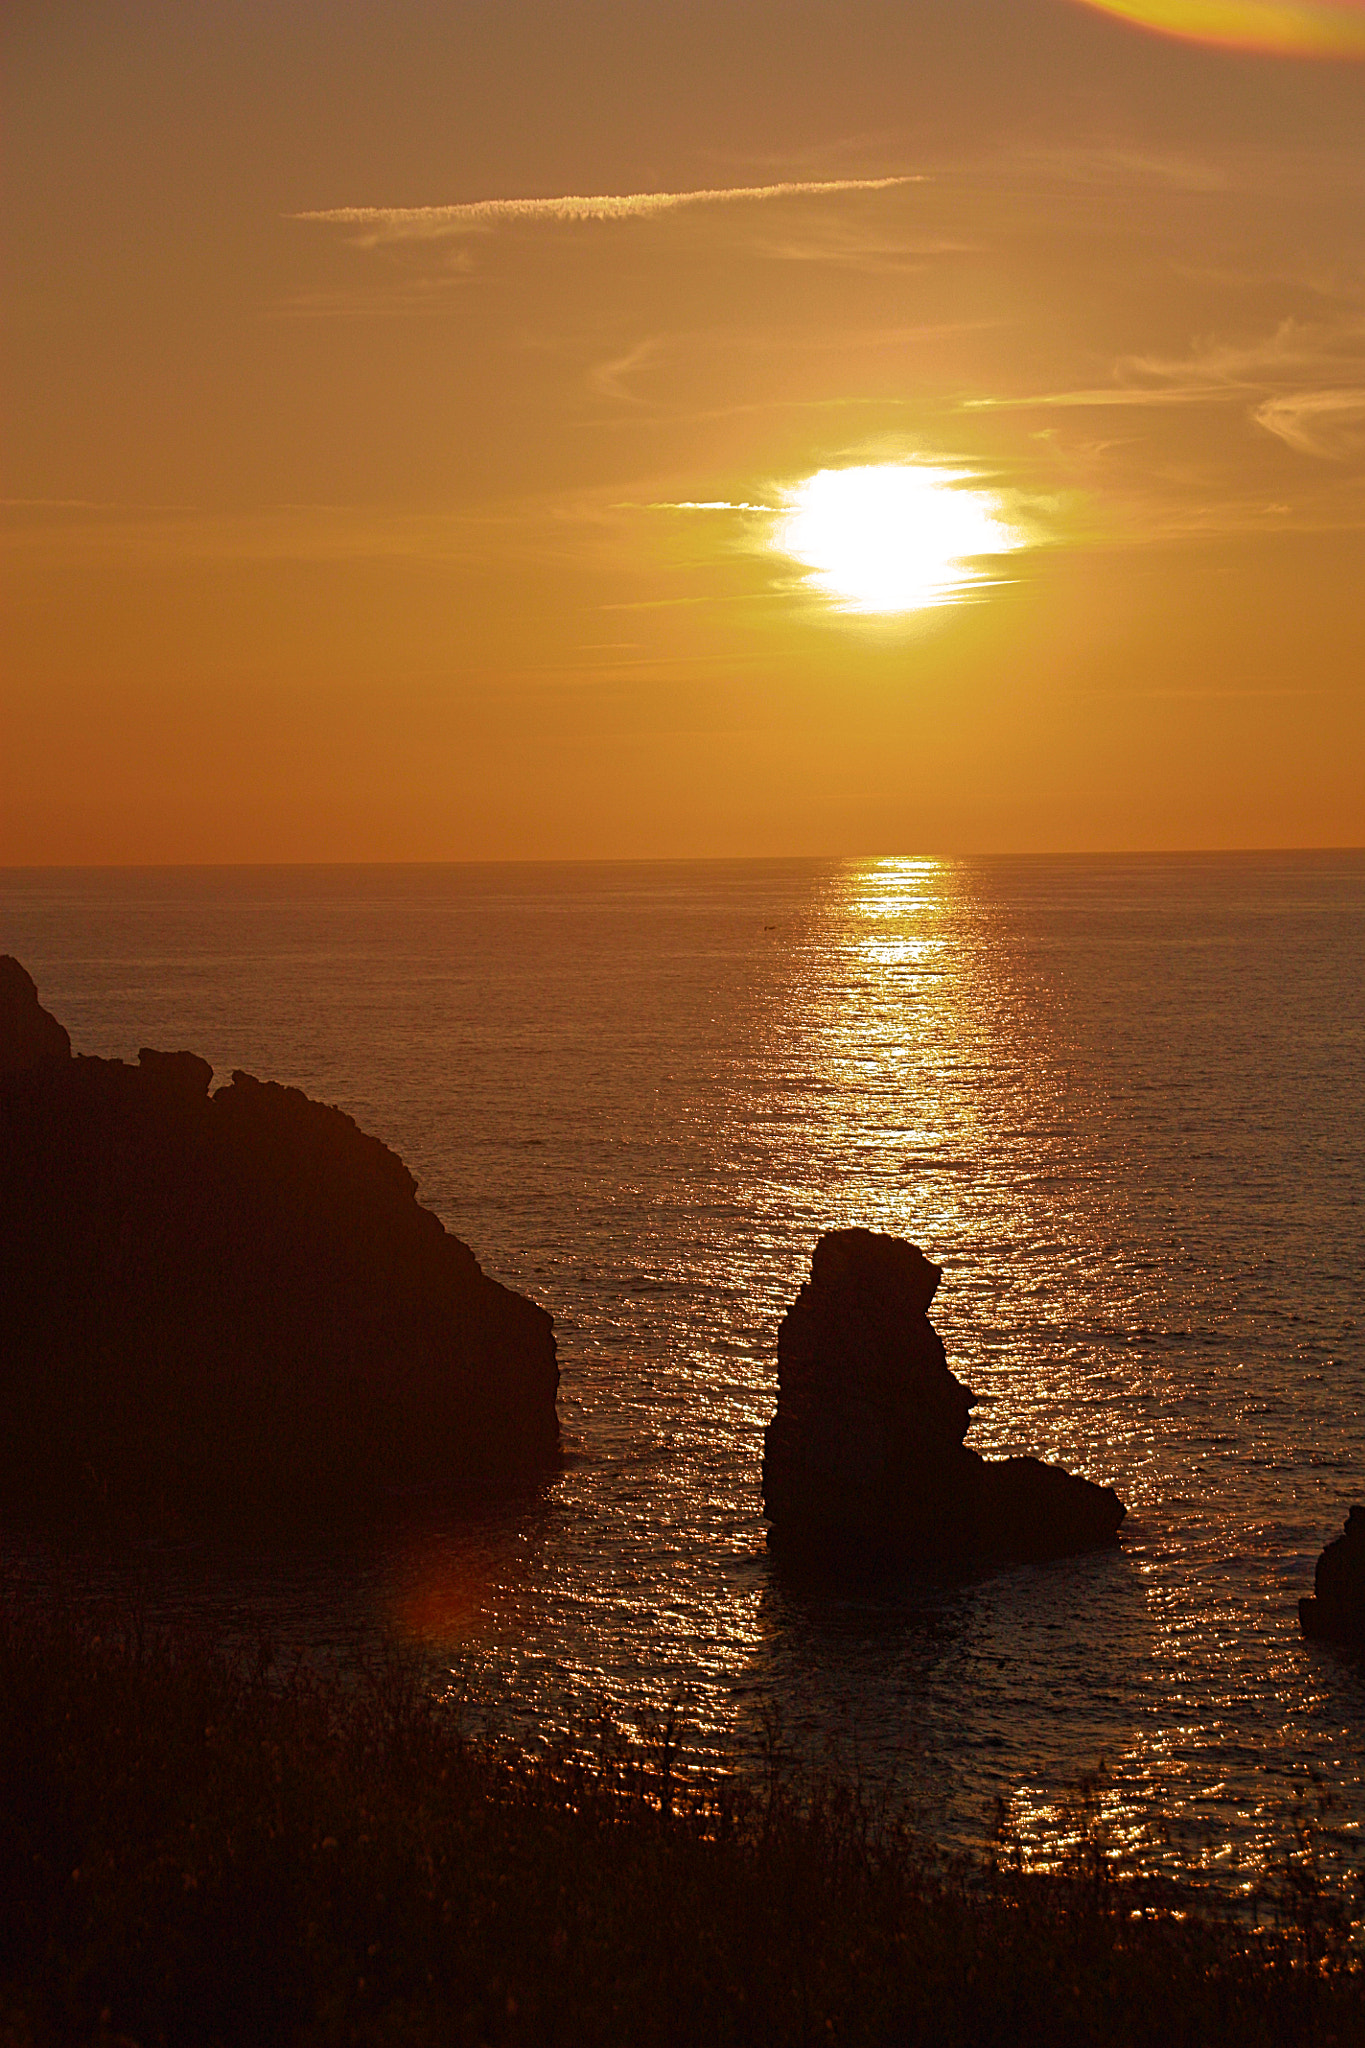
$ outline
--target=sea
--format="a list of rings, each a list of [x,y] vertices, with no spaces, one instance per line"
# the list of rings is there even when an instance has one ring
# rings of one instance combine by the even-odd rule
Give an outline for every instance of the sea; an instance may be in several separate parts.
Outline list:
[[[339,1105],[405,1158],[427,1203],[493,1275],[539,1300],[556,1319],[566,1466],[540,1494],[471,1518],[449,1513],[387,1538],[161,1540],[117,1552],[4,1529],[0,1565],[13,1595],[134,1592],[159,1615],[267,1632],[282,1654],[361,1659],[392,1638],[420,1647],[440,1682],[531,1742],[567,1741],[603,1721],[646,1740],[673,1716],[698,1773],[761,1754],[854,1776],[870,1797],[895,1799],[948,1849],[980,1850],[1003,1828],[1017,1853],[1045,1865],[1097,1823],[1122,1865],[1245,1896],[1311,1854],[1342,1878],[1361,1865],[1365,1672],[1349,1655],[1302,1639],[1296,1611],[1320,1550],[1365,1493],[1365,852],[1166,856],[0,871],[0,948],[20,957],[81,1052],[134,1059],[140,1045],[192,1050]],[[887,1582],[843,1588],[790,1585],[768,1557],[759,1483],[763,1432],[776,1404],[776,1333],[823,1229],[857,1224],[908,1236],[944,1269],[933,1314],[954,1371],[982,1397],[968,1440],[985,1454],[1034,1453],[1117,1488],[1129,1508],[1117,1549],[1048,1565],[909,1570]]]

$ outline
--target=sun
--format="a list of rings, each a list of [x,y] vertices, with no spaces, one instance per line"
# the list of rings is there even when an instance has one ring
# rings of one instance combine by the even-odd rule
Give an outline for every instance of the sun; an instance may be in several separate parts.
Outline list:
[[[1086,4],[1162,34],[1231,47],[1302,56],[1365,58],[1365,7],[1360,0],[1083,0]]]
[[[808,569],[804,582],[844,611],[862,614],[902,614],[962,602],[973,588],[993,579],[978,564],[983,558],[1007,554],[1024,545],[1024,537],[1003,520],[998,501],[985,492],[964,487],[970,480],[966,472],[907,462],[819,470],[782,493],[783,504],[771,532],[771,545]]]

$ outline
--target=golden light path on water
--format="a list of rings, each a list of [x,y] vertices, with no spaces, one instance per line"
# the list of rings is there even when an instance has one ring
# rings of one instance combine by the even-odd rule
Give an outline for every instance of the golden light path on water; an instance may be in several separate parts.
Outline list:
[[[1232,48],[1308,57],[1365,58],[1365,0],[1079,0],[1081,4],[1165,35]]]
[[[185,1044],[339,1104],[408,1160],[425,1200],[499,1278],[540,1300],[556,1317],[567,1466],[551,1488],[482,1517],[437,1519],[375,1554],[337,1542],[255,1564],[167,1556],[161,1602],[263,1614],[280,1644],[367,1645],[396,1628],[528,1740],[582,1739],[600,1714],[644,1733],[678,1703],[692,1769],[758,1756],[776,1728],[789,1755],[895,1787],[948,1846],[981,1844],[999,1800],[1030,1858],[1057,1858],[1092,1807],[1138,1866],[1209,1874],[1227,1894],[1284,1858],[1315,1777],[1339,1796],[1331,1854],[1351,1848],[1365,1819],[1365,1675],[1301,1638],[1294,1607],[1365,1466],[1365,1369],[1358,1324],[1365,876],[1359,855],[1075,862],[827,861],[37,880],[31,921],[11,909],[9,940],[83,1050],[133,1058],[140,1043]],[[945,1270],[932,1313],[954,1371],[984,1399],[967,1440],[987,1455],[1032,1452],[1117,1487],[1130,1506],[1121,1549],[1040,1568],[919,1571],[885,1586],[811,1592],[788,1584],[767,1557],[758,1465],[774,1402],[776,1333],[822,1229],[857,1222],[913,1237]]]
[[[990,959],[990,933],[973,933],[976,971],[963,975],[964,925],[975,920],[952,862],[891,858],[858,867],[833,915],[844,927],[846,985],[831,1005],[828,990],[801,989],[799,1009],[817,1021],[803,1048],[808,1071],[820,1074],[827,1115],[847,1124],[838,1134],[811,1129],[812,1143],[865,1163],[847,1179],[833,1205],[832,1224],[859,1223],[907,1235],[934,1247],[956,1246],[974,1273],[947,1277],[979,1291],[998,1270],[1002,1252],[1032,1234],[1029,1203],[993,1193],[988,1269],[981,1256],[982,1191],[1000,1103],[975,1085],[977,1067],[1006,1061],[1019,1024],[1006,959]],[[1106,1481],[1114,1476],[1085,1377],[1067,1361],[1038,1361],[1001,1333],[974,1361],[953,1354],[953,1312],[942,1295],[934,1315],[949,1344],[951,1363],[983,1398],[970,1439],[987,1456],[1026,1449]],[[1013,1841],[1031,1863],[1059,1862],[1097,1817],[1119,1852],[1140,1858],[1148,1830],[1141,1802],[1104,1782],[1081,1794],[1082,1773],[1069,1776],[1070,1793],[1022,1775],[1000,1792]],[[1048,1036],[1036,1017],[1026,1033],[1035,1052],[1026,1081],[1035,1102],[1061,1086],[1048,1058]],[[886,1158],[933,1169],[914,1190],[883,1170]],[[1139,1592],[1125,1621],[1129,1631],[1144,1634],[1149,1618]],[[783,1041],[801,1025],[791,1015],[783,1021]],[[913,1725],[903,1738],[907,1758],[915,1752]],[[783,1659],[775,1652],[775,1686]]]

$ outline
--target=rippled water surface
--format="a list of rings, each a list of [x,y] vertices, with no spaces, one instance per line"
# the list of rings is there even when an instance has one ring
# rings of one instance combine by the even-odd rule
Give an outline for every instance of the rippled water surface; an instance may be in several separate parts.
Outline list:
[[[1365,855],[1325,854],[1052,861],[684,864],[0,873],[0,946],[24,959],[80,1051],[133,1057],[139,1045],[184,1046],[339,1103],[407,1159],[427,1201],[497,1275],[536,1296],[557,1318],[569,1466],[544,1499],[505,1519],[430,1531],[381,1552],[147,1550],[134,1563],[160,1603],[267,1616],[284,1640],[348,1647],[395,1629],[483,1667],[512,1710],[547,1728],[606,1704],[625,1721],[681,1698],[698,1749],[781,1723],[786,1741],[907,1787],[947,1839],[978,1840],[1000,1798],[1040,1851],[1065,1833],[1068,1789],[1103,1767],[1106,1808],[1140,1857],[1241,1882],[1285,1851],[1302,1801],[1331,1793],[1337,1843],[1349,1852],[1365,1814],[1360,1667],[1300,1638],[1295,1610],[1318,1551],[1365,1489],[1365,1363],[1358,1320],[1365,1231]],[[759,1494],[760,1435],[775,1402],[775,1332],[823,1227],[856,1222],[909,1234],[946,1269],[933,1314],[957,1374],[988,1397],[968,1439],[984,1452],[1034,1451],[1117,1487],[1131,1508],[1118,1552],[1044,1567],[932,1574],[847,1599],[787,1589],[766,1560]],[[10,1540],[9,1569],[32,1578],[72,1565]]]

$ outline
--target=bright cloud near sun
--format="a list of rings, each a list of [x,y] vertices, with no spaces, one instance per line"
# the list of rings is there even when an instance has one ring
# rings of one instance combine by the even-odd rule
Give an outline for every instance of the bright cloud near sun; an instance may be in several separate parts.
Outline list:
[[[966,472],[911,463],[888,463],[819,471],[783,492],[784,505],[773,526],[770,544],[809,570],[804,582],[845,611],[862,614],[900,614],[961,602],[973,587],[992,579],[979,565],[982,558],[1007,554],[1025,545],[1025,537],[1004,520],[997,498],[970,487]]]

